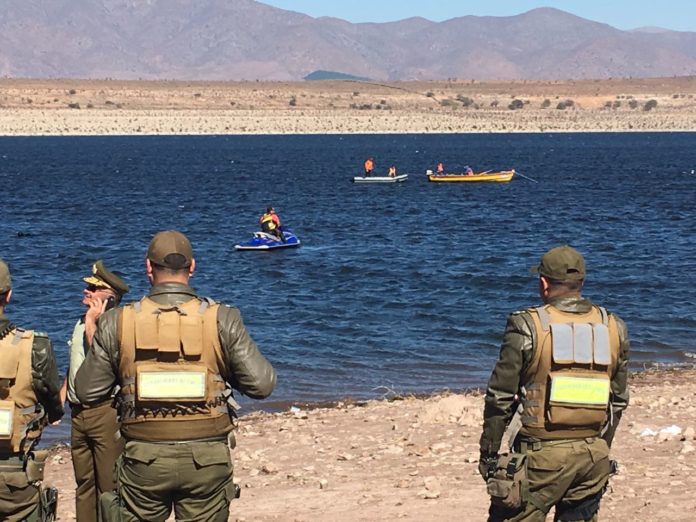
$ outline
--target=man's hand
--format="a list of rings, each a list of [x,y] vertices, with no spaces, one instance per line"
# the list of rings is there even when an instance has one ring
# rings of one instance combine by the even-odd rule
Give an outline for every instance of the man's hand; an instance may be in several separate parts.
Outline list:
[[[497,467],[498,459],[498,455],[485,454],[481,454],[479,462],[479,472],[484,480],[486,481],[494,474]]]

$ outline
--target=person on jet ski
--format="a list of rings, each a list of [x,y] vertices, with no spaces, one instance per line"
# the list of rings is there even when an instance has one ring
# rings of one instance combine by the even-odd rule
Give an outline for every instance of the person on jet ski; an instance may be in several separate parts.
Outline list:
[[[259,220],[263,232],[273,235],[281,241],[286,242],[283,233],[282,234],[281,222],[279,217],[272,206],[269,206],[266,211]]]

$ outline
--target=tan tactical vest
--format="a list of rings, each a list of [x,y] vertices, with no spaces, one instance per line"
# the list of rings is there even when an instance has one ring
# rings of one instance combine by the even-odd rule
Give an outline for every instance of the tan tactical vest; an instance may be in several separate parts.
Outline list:
[[[140,302],[124,307],[119,325],[120,355],[119,368],[121,387],[119,394],[122,431],[127,438],[151,441],[188,440],[221,437],[233,429],[227,407],[227,386],[219,373],[224,364],[217,326],[217,314],[219,305],[207,300],[193,299],[177,306],[160,305],[146,296]]]
[[[19,453],[28,453],[39,438],[46,422],[43,408],[38,402],[32,383],[32,351],[34,336],[34,332],[15,328],[0,340],[0,456],[7,456]]]
[[[523,404],[521,435],[546,440],[598,436],[607,419],[609,408],[611,388],[611,379],[617,366],[620,344],[616,320],[600,307],[593,306],[590,312],[583,314],[563,312],[550,305],[528,310],[534,322],[537,335],[532,361],[523,378],[526,393]]]

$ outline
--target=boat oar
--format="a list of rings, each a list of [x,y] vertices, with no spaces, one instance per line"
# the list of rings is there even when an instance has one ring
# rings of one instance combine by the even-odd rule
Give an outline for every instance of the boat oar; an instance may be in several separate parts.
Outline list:
[[[527,176],[526,176],[518,171],[515,171],[518,175],[526,179],[535,183],[538,183],[538,181]]]

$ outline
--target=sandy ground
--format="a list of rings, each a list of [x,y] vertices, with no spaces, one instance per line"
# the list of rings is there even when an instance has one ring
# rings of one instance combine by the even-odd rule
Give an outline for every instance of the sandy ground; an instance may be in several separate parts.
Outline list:
[[[242,497],[232,504],[230,521],[300,521],[485,520],[488,502],[483,483],[477,471],[478,449],[483,403],[481,393],[375,401],[359,404],[339,404],[336,408],[302,409],[275,414],[256,413],[243,417],[237,436],[238,446],[234,451],[235,479],[242,487]],[[666,521],[694,521],[696,477],[696,392],[693,387],[696,370],[662,371],[640,373],[631,379],[631,402],[618,431],[612,452],[620,464],[620,473],[613,477],[599,512],[603,520]],[[59,521],[74,520],[74,483],[68,448],[57,448],[49,459],[46,482],[60,488]]]
[[[671,78],[535,82],[492,82],[460,81],[375,83],[345,81],[295,82],[150,82],[0,79],[0,135],[72,135],[231,134],[421,133],[504,132],[629,131],[696,131],[696,77]]]

